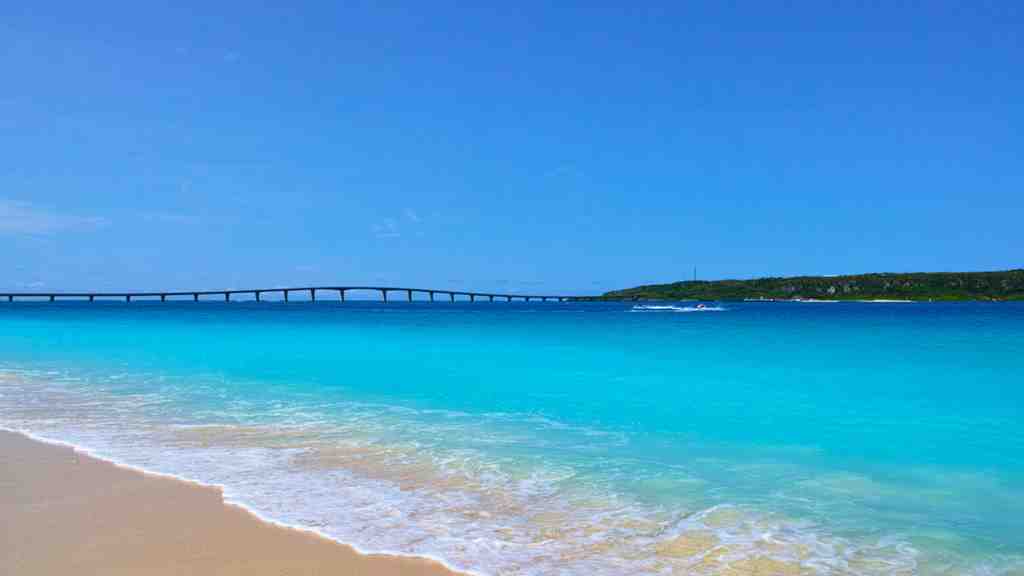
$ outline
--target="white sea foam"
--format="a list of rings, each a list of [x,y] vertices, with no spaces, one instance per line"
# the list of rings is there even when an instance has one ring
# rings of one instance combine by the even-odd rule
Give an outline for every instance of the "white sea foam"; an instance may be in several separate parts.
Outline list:
[[[914,303],[914,300],[900,299],[863,299],[861,300],[856,300],[857,302],[872,303]]]
[[[490,447],[536,441],[523,431],[511,429],[515,414],[494,414],[477,423],[469,413],[432,410],[430,416],[408,408],[353,403],[344,419],[332,419],[310,408],[290,412],[287,406],[274,406],[275,423],[250,422],[234,413],[220,421],[198,421],[167,412],[171,408],[159,394],[110,394],[68,379],[7,373],[0,376],[0,425],[50,440],[60,440],[125,466],[220,487],[228,502],[246,507],[264,519],[318,533],[355,546],[359,551],[431,557],[458,569],[484,574],[713,574],[798,569],[804,573],[860,576],[922,573],[919,554],[905,539],[891,536],[854,542],[819,526],[732,504],[698,508],[646,504],[582,473],[572,465],[526,455],[511,457],[489,452]],[[528,426],[589,439],[588,431],[539,416],[528,416]],[[445,449],[432,439],[458,434],[480,440],[461,449]],[[1005,574],[1007,565],[960,571],[966,574]]]
[[[631,308],[630,312],[672,312],[679,313],[702,312],[721,312],[729,310],[721,306],[686,306],[664,305],[636,305]]]

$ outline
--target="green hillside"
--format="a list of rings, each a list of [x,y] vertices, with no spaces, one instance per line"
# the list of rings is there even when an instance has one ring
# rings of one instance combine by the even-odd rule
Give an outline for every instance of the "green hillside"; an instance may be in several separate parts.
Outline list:
[[[684,281],[667,284],[649,285],[609,292],[603,296],[610,299],[698,300],[787,299],[853,300],[874,299],[955,301],[960,300],[1024,300],[1024,268],[1006,271],[953,273],[881,273],[835,276],[772,277],[748,280]]]

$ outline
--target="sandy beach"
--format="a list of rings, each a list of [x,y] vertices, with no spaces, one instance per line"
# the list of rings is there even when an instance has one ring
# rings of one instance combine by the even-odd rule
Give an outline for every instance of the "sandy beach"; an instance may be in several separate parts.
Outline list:
[[[39,442],[17,433],[0,430],[0,574],[24,576],[64,574],[151,575],[213,574],[218,575],[409,575],[438,576],[455,574],[430,560],[400,557],[361,555],[351,548],[312,533],[290,529],[264,522],[243,508],[224,503],[219,489],[131,470],[82,454],[68,447]]]

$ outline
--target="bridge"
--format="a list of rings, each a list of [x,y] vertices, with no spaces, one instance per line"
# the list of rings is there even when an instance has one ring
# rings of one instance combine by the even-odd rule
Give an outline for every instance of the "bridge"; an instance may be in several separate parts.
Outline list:
[[[257,302],[262,302],[264,295],[278,295],[287,303],[293,294],[308,295],[310,301],[317,301],[319,295],[334,295],[339,301],[344,302],[348,291],[378,292],[384,302],[390,301],[389,295],[404,295],[407,301],[412,302],[415,294],[425,296],[433,303],[437,297],[446,298],[451,302],[462,301],[507,301],[573,302],[607,300],[600,296],[511,294],[385,286],[309,286],[303,287],[214,290],[176,291],[157,292],[151,291],[129,292],[20,292],[0,293],[0,301],[30,300],[34,301],[85,300],[92,302],[99,300],[158,300],[160,301],[190,299],[197,302],[214,298],[228,302],[235,296],[250,296]]]

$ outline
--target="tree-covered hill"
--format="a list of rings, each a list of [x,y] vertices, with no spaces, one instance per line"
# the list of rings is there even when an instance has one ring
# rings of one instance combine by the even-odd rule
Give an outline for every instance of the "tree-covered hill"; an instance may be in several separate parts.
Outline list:
[[[667,284],[649,285],[609,292],[603,296],[610,299],[700,300],[779,299],[857,300],[868,299],[921,300],[1024,300],[1024,268],[1006,271],[953,273],[882,273],[836,276],[773,277],[747,280],[684,281]]]

